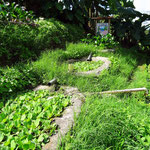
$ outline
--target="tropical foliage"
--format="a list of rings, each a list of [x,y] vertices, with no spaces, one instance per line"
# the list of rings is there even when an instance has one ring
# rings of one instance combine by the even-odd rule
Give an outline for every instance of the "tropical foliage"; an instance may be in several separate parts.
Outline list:
[[[1,105],[0,120],[0,149],[8,149],[11,147],[12,150],[17,149],[29,150],[37,149],[41,149],[42,146],[49,141],[49,136],[51,136],[54,132],[54,131],[57,127],[53,122],[53,117],[61,116],[60,115],[64,108],[70,104],[70,98],[65,96],[61,94],[57,95],[51,95],[49,91],[39,91],[35,92],[29,92],[23,95],[18,96],[17,98],[8,100],[8,102],[4,105],[6,106]],[[47,99],[51,96],[51,100]]]
[[[146,31],[150,29],[150,25],[144,26],[142,26],[142,23],[150,19],[150,16],[146,14],[143,14],[135,10],[134,11],[134,7],[132,3],[126,7],[126,5],[122,5],[118,3],[117,2],[116,8],[117,8],[114,12],[114,13],[116,16],[114,20],[112,25],[113,27],[113,35],[115,36],[116,40],[120,42],[123,46],[130,47],[138,45],[149,49],[150,47],[150,41],[149,43],[150,37],[150,33],[146,35]]]

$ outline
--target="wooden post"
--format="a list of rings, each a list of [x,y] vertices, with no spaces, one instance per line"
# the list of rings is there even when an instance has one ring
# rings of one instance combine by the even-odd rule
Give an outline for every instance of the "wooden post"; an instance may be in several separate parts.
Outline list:
[[[89,8],[89,19],[90,19],[92,18],[91,8]],[[91,24],[90,20],[88,22],[88,26],[91,27]]]
[[[148,89],[144,87],[145,88],[141,88],[129,89],[119,90],[109,91],[99,92],[99,94],[111,94],[124,93],[137,92],[141,91],[145,91],[145,94],[148,95]]]
[[[110,33],[110,29],[111,19],[109,17],[108,22],[108,33]]]
[[[91,18],[92,17],[91,12],[91,8],[89,8],[89,18]]]

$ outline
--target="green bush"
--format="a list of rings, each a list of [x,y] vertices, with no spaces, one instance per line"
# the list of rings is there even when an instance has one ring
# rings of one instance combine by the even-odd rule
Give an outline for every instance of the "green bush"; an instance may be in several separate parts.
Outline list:
[[[115,41],[113,36],[110,34],[105,35],[101,35],[93,36],[89,33],[88,35],[87,33],[87,37],[81,40],[81,41],[85,43],[90,44],[90,43],[96,45],[94,46],[99,46],[103,48],[113,48],[117,46],[118,46],[118,42]]]
[[[3,98],[5,102],[5,100],[6,96],[10,96],[11,94],[16,93],[20,91],[22,91],[26,88],[30,88],[35,86],[40,80],[39,76],[37,81],[37,76],[35,72],[33,72],[33,70],[31,66],[30,65],[26,65],[20,64],[20,68],[19,66],[12,67],[10,68],[8,67],[4,69],[0,69],[0,98]]]
[[[0,40],[1,38],[0,45],[0,64],[10,64],[17,61],[26,60],[30,58],[36,58],[41,52],[42,51],[46,49],[51,49],[61,47],[65,47],[67,41],[74,41],[79,40],[82,36],[83,38],[83,30],[76,26],[70,25],[66,25],[60,22],[53,19],[49,20],[37,20],[36,23],[39,26],[34,27],[26,25],[20,25],[8,24],[4,25],[0,24]]]

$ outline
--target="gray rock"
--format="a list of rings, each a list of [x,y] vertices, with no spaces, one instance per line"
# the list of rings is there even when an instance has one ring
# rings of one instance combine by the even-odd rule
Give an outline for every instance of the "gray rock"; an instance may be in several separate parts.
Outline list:
[[[45,90],[49,90],[50,92],[54,92],[55,90],[55,85],[52,86],[40,85],[33,89],[34,91]]]

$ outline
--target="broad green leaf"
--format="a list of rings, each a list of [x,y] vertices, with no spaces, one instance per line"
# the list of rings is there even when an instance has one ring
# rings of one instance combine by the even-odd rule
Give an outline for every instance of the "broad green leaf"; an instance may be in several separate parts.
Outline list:
[[[16,148],[16,144],[14,140],[12,140],[11,143],[11,149],[15,149]]]
[[[3,102],[0,102],[0,109],[3,108],[4,105]]]
[[[0,143],[4,138],[4,134],[2,133],[0,133]]]
[[[29,150],[30,144],[24,144],[23,147],[24,150]]]
[[[29,119],[33,118],[32,117],[32,113],[29,113],[28,116]]]
[[[34,150],[36,147],[35,143],[32,143],[32,141],[29,145],[29,149],[30,149]]]
[[[26,114],[23,114],[21,118],[22,121],[25,120],[26,116]]]
[[[39,125],[40,121],[40,119],[37,119],[37,121],[36,119],[34,123],[36,127]]]
[[[42,142],[44,139],[44,138],[43,134],[41,134],[38,139],[38,142]]]

